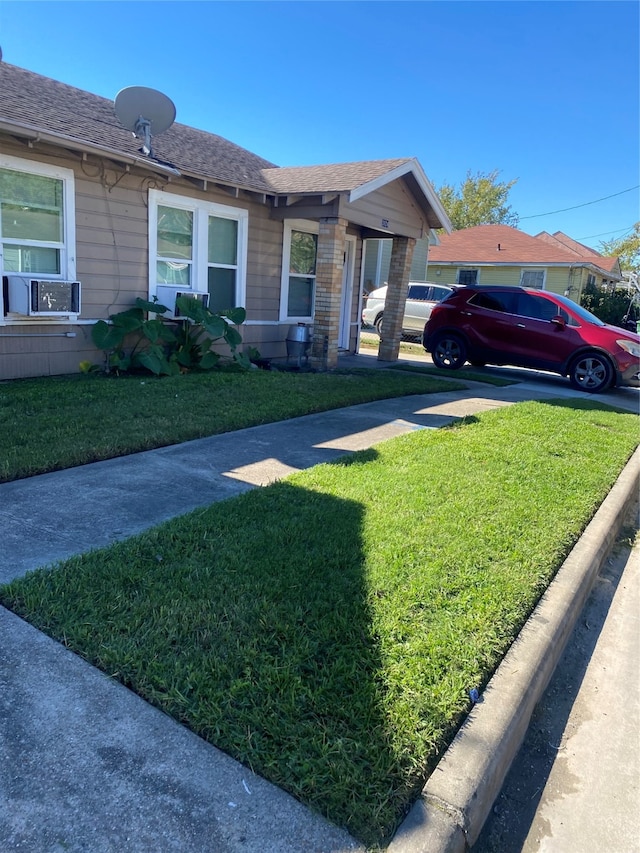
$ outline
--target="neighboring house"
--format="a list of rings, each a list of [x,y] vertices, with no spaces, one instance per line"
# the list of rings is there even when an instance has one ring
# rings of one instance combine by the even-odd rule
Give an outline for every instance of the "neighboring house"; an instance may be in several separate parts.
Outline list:
[[[0,379],[75,372],[81,360],[99,362],[103,356],[92,346],[91,326],[97,320],[132,306],[136,297],[157,298],[171,307],[176,292],[208,294],[213,311],[243,305],[248,315],[242,327],[243,346],[256,347],[264,358],[285,358],[289,326],[300,323],[313,325],[311,360],[328,367],[336,366],[339,352],[357,350],[363,285],[363,245],[368,238],[392,237],[387,336],[378,357],[391,360],[397,357],[404,300],[416,241],[451,225],[419,162],[410,158],[283,169],[216,135],[176,123],[153,139],[152,154],[145,153],[138,138],[120,124],[111,101],[0,61],[0,261],[3,277],[3,309],[0,313]]]
[[[593,283],[599,285],[615,285],[623,280],[618,258],[605,256],[559,232],[552,234],[542,232],[534,237],[509,226],[496,224],[471,227],[440,236],[439,245],[434,245],[429,252],[428,274],[429,280],[440,283],[517,285],[545,289],[555,293],[567,295],[578,304],[585,285]]]

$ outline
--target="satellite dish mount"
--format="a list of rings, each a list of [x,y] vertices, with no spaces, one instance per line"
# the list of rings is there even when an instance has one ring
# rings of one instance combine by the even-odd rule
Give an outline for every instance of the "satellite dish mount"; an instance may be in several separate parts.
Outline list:
[[[148,156],[153,158],[152,143],[152,136],[156,136],[167,130],[175,122],[176,110],[174,104],[167,96],[156,90],[143,87],[134,87],[123,88],[117,95],[114,103],[116,115],[124,127],[132,131],[135,137],[142,140],[141,152]]]
[[[143,140],[143,144],[141,149],[144,154],[148,156],[152,156],[151,139],[151,122],[142,116],[140,116],[135,126],[134,135],[139,139]]]

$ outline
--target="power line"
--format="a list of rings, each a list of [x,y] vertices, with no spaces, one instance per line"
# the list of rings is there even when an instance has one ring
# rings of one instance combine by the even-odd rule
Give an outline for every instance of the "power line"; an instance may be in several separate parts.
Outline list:
[[[597,234],[591,235],[585,237],[575,238],[579,241],[612,234],[622,234],[624,235],[629,234],[633,231],[634,225],[629,228],[624,228],[606,232],[601,232]]]
[[[572,210],[582,207],[591,205],[629,192],[640,188],[640,184],[623,191],[592,201],[571,207],[540,214],[519,217],[520,220],[542,217]]]

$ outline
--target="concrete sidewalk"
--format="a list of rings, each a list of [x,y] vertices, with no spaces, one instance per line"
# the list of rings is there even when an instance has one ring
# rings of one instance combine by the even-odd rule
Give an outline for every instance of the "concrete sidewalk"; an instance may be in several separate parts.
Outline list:
[[[355,840],[200,739],[6,610],[0,609],[0,850],[47,851],[179,851],[183,853],[334,853],[363,849]],[[251,429],[0,485],[0,520],[5,538],[0,560],[0,583],[32,569],[124,538],[174,516],[280,478],[285,475],[415,429],[439,427],[458,417],[528,399],[588,396],[561,382],[553,385],[522,382],[502,389],[470,382],[468,390],[381,401]],[[424,845],[428,836],[414,815],[397,840],[404,850],[453,850],[459,834],[456,820],[448,829],[439,823],[438,847]],[[607,514],[595,535],[601,540],[596,552],[605,549],[617,520]],[[636,462],[624,494],[638,488]],[[372,361],[358,359],[357,363],[373,367]],[[637,406],[637,397],[626,397],[622,398]],[[170,481],[172,489],[155,487]]]

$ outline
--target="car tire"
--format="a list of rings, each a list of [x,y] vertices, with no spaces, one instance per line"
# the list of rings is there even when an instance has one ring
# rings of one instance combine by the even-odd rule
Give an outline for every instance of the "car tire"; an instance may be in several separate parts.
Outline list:
[[[380,338],[382,337],[382,324],[383,314],[380,314],[376,319],[374,323],[374,328],[375,326],[376,331]]]
[[[431,356],[434,363],[438,368],[453,370],[457,370],[463,366],[467,359],[467,348],[466,344],[462,338],[452,333],[444,333],[437,336],[432,343],[431,348]]]
[[[569,370],[569,379],[574,388],[591,393],[598,393],[604,391],[612,385],[614,378],[614,370],[608,358],[600,353],[592,351],[580,354],[571,364]]]

